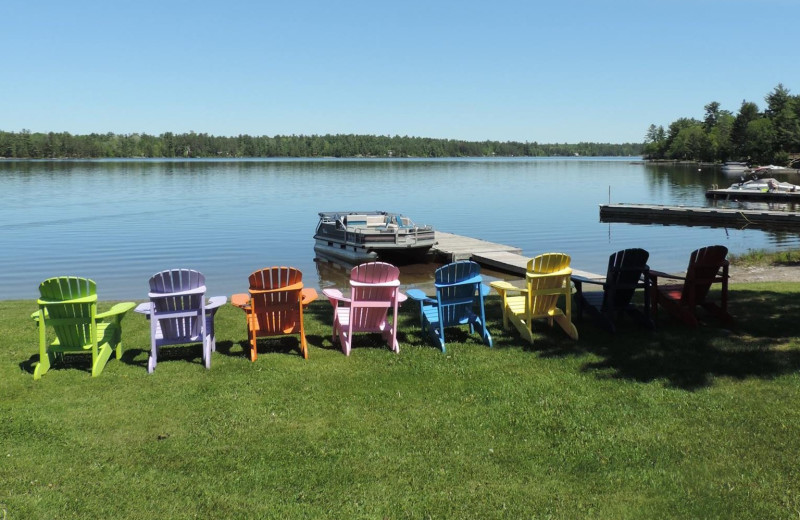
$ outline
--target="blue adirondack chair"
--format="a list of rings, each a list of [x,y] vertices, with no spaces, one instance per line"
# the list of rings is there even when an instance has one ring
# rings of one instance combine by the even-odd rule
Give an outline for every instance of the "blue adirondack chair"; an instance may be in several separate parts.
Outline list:
[[[446,351],[444,330],[448,327],[468,325],[471,335],[477,327],[484,343],[492,347],[492,338],[485,325],[484,296],[488,294],[490,289],[482,283],[479,264],[471,261],[458,261],[439,268],[435,273],[435,283],[436,293],[435,297],[429,297],[420,289],[412,289],[407,292],[408,297],[420,303],[420,319],[423,332],[428,332],[432,339],[438,343],[443,353]]]
[[[202,358],[206,369],[211,367],[211,352],[215,350],[214,316],[218,308],[227,302],[227,296],[213,296],[206,302],[206,288],[204,275],[196,271],[188,269],[175,269],[158,272],[149,279],[150,290],[149,294],[150,302],[139,305],[136,311],[147,315],[151,323],[151,351],[148,361],[148,372],[152,373],[156,367],[159,351],[162,346],[192,343],[202,343]]]

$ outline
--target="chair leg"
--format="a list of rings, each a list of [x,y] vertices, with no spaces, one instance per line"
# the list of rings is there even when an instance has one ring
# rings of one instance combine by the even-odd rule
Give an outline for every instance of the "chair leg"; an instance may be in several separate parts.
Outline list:
[[[255,362],[257,359],[257,337],[255,331],[251,331],[250,338],[250,356],[251,362]]]
[[[54,356],[50,351],[46,351],[43,353],[40,352],[39,361],[34,370],[34,380],[38,380],[50,369],[51,365],[54,361]]]
[[[301,353],[304,359],[308,359],[308,347],[306,337],[304,332],[304,328],[301,321],[300,333],[299,331]]]
[[[157,364],[157,360],[158,348],[155,341],[151,341],[151,351],[148,360],[148,373],[153,373],[155,368]]]
[[[112,349],[110,345],[107,345],[99,349],[97,356],[93,355],[92,377],[95,377],[101,374],[112,353]]]

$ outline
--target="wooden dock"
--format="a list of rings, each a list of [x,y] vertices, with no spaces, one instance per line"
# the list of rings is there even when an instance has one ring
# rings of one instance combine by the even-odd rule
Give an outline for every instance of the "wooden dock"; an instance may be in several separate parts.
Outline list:
[[[447,262],[462,260],[471,260],[487,268],[520,276],[524,275],[527,269],[527,264],[530,258],[522,255],[522,250],[517,247],[494,243],[478,239],[444,232],[435,231],[437,243],[432,249],[432,254],[442,261]],[[602,275],[573,269],[573,275],[578,275],[590,278],[602,278]]]
[[[673,206],[638,204],[609,204],[600,206],[600,221],[639,224],[673,224],[691,226],[724,227],[744,228],[749,227],[795,230],[800,232],[800,212],[764,210],[715,208],[683,206]]]
[[[519,248],[490,242],[478,239],[444,232],[436,231],[435,234],[437,243],[432,249],[433,253],[439,258],[444,261],[449,262],[472,259],[474,254],[483,254],[502,253],[513,254],[520,256],[523,251]]]

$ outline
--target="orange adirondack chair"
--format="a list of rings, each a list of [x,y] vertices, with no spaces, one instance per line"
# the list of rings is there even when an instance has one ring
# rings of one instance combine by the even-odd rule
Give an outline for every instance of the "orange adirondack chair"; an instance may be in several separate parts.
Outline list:
[[[658,304],[689,326],[695,327],[699,324],[695,314],[695,308],[700,305],[713,315],[725,322],[731,322],[734,318],[727,312],[729,263],[726,257],[728,251],[725,246],[717,245],[700,248],[692,252],[685,277],[651,270],[649,274],[653,282],[652,299],[652,310],[654,318],[657,318]],[[708,300],[711,284],[721,283],[721,294],[719,304]],[[659,285],[659,278],[683,280],[682,284]]]
[[[257,338],[295,334],[299,334],[301,352],[304,358],[308,358],[307,342],[304,331],[303,312],[304,308],[317,298],[317,292],[310,288],[303,288],[301,271],[292,267],[270,267],[253,272],[249,278],[249,294],[234,294],[231,300],[232,304],[242,309],[246,314],[250,345],[250,361],[257,361]]]
[[[513,323],[523,337],[533,344],[533,333],[532,320],[546,318],[551,327],[556,322],[572,339],[578,340],[578,331],[572,322],[571,313],[572,298],[570,277],[572,272],[570,265],[571,256],[561,253],[546,253],[529,260],[527,267],[525,288],[518,288],[505,281],[497,281],[490,284],[502,297],[503,319],[504,328],[508,328],[509,322]],[[565,310],[560,309],[556,306],[560,296],[565,297]],[[521,293],[517,296],[510,296],[509,293]]]

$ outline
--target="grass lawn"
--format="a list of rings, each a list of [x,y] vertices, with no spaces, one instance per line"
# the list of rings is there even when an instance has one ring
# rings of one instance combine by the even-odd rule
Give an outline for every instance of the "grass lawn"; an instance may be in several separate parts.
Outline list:
[[[559,329],[541,325],[535,345],[523,345],[514,329],[504,332],[496,296],[487,301],[488,322],[496,345],[491,350],[465,331],[450,330],[444,355],[419,333],[414,302],[405,303],[401,316],[401,353],[395,356],[374,336],[359,337],[349,358],[330,342],[331,307],[324,299],[313,304],[305,318],[311,358],[301,359],[296,337],[260,341],[257,363],[246,359],[244,313],[228,305],[217,314],[218,347],[209,372],[200,365],[200,346],[165,348],[154,375],[146,374],[149,327],[143,316],[131,313],[123,320],[125,353],[121,361],[112,359],[99,377],[90,378],[88,357],[73,356],[34,382],[30,366],[38,358],[37,331],[30,317],[35,301],[0,301],[0,504],[7,519],[70,518],[799,518],[800,502],[800,283],[732,285],[730,308],[739,321],[729,331],[709,317],[697,330],[688,330],[661,312],[657,332],[645,331],[623,316],[615,337],[585,320],[577,324],[582,338],[574,343]]]

